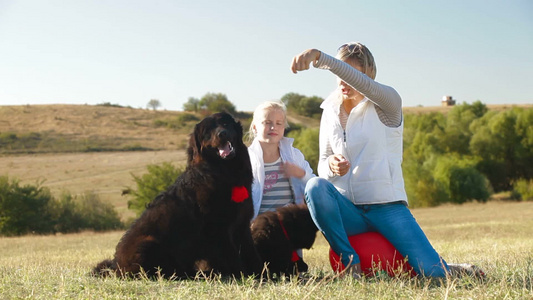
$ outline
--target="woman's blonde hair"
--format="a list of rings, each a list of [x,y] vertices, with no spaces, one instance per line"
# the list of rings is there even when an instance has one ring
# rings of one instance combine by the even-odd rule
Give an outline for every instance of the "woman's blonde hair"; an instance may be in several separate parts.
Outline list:
[[[339,47],[336,57],[341,60],[345,62],[351,62],[355,63],[361,67],[364,74],[373,79],[375,79],[377,72],[377,68],[373,56],[369,50],[366,46],[358,42],[350,42]]]
[[[249,140],[253,140],[256,136],[256,133],[253,128],[257,122],[261,122],[268,112],[275,110],[278,110],[282,112],[285,120],[285,128],[289,127],[287,119],[286,111],[286,107],[284,103],[276,101],[266,101],[261,104],[255,109],[248,133],[247,134]]]

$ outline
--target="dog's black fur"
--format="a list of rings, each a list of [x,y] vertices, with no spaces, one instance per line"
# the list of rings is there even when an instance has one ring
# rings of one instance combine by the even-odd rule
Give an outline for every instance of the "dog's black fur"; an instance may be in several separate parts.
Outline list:
[[[312,247],[318,230],[312,219],[306,204],[300,204],[298,205],[290,205],[279,208],[275,211],[271,211],[260,214],[254,220],[251,225],[254,244],[262,259],[266,265],[270,274],[287,275],[305,272],[309,269],[302,259],[295,262],[291,261],[293,251],[304,248],[308,249]],[[286,236],[283,227],[287,233]]]
[[[93,274],[105,276],[113,272],[119,276],[138,276],[144,272],[150,277],[161,276],[168,278],[184,278],[195,276],[199,270],[209,274],[233,275],[234,276],[260,274],[263,263],[254,247],[250,229],[250,222],[253,215],[253,205],[251,195],[251,186],[253,179],[248,151],[242,140],[243,136],[243,126],[227,113],[217,113],[205,118],[195,126],[189,142],[187,168],[171,187],[157,196],[123,236],[117,245],[114,259],[101,261],[93,270]],[[233,187],[244,187],[249,194],[242,202],[232,200],[232,191]]]

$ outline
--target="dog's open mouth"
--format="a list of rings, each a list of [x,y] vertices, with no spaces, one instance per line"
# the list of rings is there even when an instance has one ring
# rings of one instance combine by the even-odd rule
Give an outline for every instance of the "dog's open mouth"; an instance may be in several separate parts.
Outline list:
[[[230,142],[227,142],[225,145],[218,147],[219,155],[222,159],[230,158],[234,153],[235,150]]]

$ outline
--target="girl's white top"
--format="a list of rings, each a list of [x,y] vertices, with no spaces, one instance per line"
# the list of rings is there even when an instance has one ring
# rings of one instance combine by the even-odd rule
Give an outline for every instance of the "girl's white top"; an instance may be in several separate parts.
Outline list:
[[[297,178],[293,177],[289,178],[290,185],[293,191],[296,204],[303,203],[305,186],[308,180],[315,176],[312,169],[302,153],[297,149],[292,146],[294,139],[285,137],[283,137],[279,143],[280,154],[283,162],[289,162],[298,166],[304,170],[305,174],[303,178]],[[254,206],[254,219],[258,214],[262,199],[265,180],[265,175],[263,153],[259,140],[255,139],[254,140],[248,149],[250,157],[254,180],[252,186],[252,194]]]

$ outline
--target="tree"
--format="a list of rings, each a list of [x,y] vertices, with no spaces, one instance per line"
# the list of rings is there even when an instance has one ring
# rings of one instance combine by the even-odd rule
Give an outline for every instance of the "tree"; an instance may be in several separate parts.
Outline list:
[[[306,97],[302,98],[299,102],[298,108],[297,112],[301,115],[318,119],[320,119],[320,118],[322,112],[322,108],[321,110],[320,106],[323,101],[323,98],[317,96],[313,96],[311,97]]]
[[[316,96],[308,97],[300,94],[294,93],[288,93],[281,97],[281,101],[286,105],[288,111],[291,111],[303,116],[311,117],[316,118],[320,118],[322,111],[319,105],[323,102],[323,98]]]
[[[159,100],[157,99],[152,99],[148,102],[147,107],[154,109],[152,110],[156,110],[159,106],[160,108],[161,104]]]
[[[531,167],[533,163],[532,137],[533,135],[533,110],[526,110],[519,108],[515,108],[500,112],[491,112],[486,114],[481,118],[472,124],[471,132],[475,132],[470,142],[470,149],[473,154],[483,158],[477,168],[488,177],[495,191],[506,191],[511,189],[513,181],[521,178],[530,179],[533,177],[533,171]]]
[[[305,96],[300,94],[291,92],[292,93],[288,93],[281,97],[281,102],[283,102],[287,108],[287,109],[296,111],[296,108],[301,99],[305,98]]]
[[[440,113],[416,114],[406,114],[404,129],[404,155],[403,170],[406,187],[410,203],[414,206],[433,206],[448,202],[455,202],[460,203],[473,199],[485,201],[490,194],[490,187],[486,178],[477,168],[482,161],[479,157],[472,155],[470,147],[473,132],[477,132],[478,128],[472,128],[471,124],[484,116],[487,111],[485,106],[479,102],[472,105],[465,104],[456,106],[446,115]]]
[[[236,114],[236,109],[233,103],[228,100],[226,95],[221,93],[208,93],[200,99],[199,104],[200,108],[205,110],[209,112],[209,113],[213,113],[225,111],[231,114]]]
[[[314,129],[310,128],[304,128],[304,129],[292,131],[287,136],[294,138],[294,146],[301,151],[306,159],[309,163],[315,174],[317,174],[318,161],[319,157],[319,129],[317,128]]]
[[[194,112],[198,112],[198,111],[200,107],[200,100],[196,98],[192,97],[189,97],[187,102],[183,104],[183,107],[184,111]]]
[[[433,154],[422,162],[420,162],[414,159],[404,159],[403,168],[406,192],[408,196],[410,207],[422,207],[435,206],[447,202],[449,198],[444,185],[440,180],[435,179],[434,174],[435,167],[437,163],[437,155]]]

